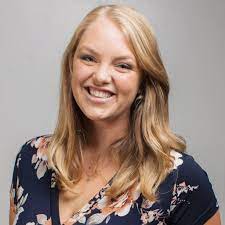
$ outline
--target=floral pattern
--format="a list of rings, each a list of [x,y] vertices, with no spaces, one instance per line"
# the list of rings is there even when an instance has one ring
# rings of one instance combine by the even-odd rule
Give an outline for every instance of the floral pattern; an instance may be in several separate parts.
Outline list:
[[[111,185],[107,184],[104,189],[100,192],[100,194],[96,196],[96,200],[91,202],[86,205],[77,213],[71,218],[65,222],[64,221],[64,225],[72,225],[76,223],[77,221],[82,224],[100,224],[105,220],[106,223],[108,223],[113,215],[121,217],[125,216],[129,213],[131,208],[135,207],[137,204],[135,201],[139,198],[140,194],[140,190],[137,186],[118,197],[118,198],[109,205],[107,205],[108,197],[103,194],[105,194],[105,190]],[[86,216],[90,214],[93,209],[98,209],[99,212],[92,215],[87,219]]]
[[[17,223],[18,220],[20,215],[24,210],[23,206],[25,203],[28,197],[28,193],[25,194],[24,192],[24,188],[20,185],[20,179],[18,175],[17,176],[16,180],[16,184],[15,188],[13,183],[12,182],[10,189],[10,211],[14,218],[14,220],[13,225]],[[18,156],[16,163],[16,168],[18,171],[20,161],[21,159],[21,155]],[[15,202],[14,200],[16,200],[16,204]]]
[[[183,164],[182,154],[174,150],[171,150],[170,153],[170,155],[174,157],[173,163],[174,163],[173,169],[177,169],[179,166]]]
[[[197,189],[198,189],[199,185],[195,186],[187,185],[186,182],[183,182],[179,184],[175,184],[174,186],[173,195],[170,208],[170,211],[173,211],[176,206],[182,202],[187,202],[185,203],[190,204],[190,202],[184,199],[180,198],[180,196],[182,193],[186,193],[191,192]]]
[[[120,224],[133,225],[166,225],[168,220],[172,219],[171,215],[174,216],[175,208],[187,204],[193,204],[186,196],[190,195],[197,192],[200,200],[206,200],[201,195],[201,184],[194,182],[199,179],[191,179],[192,176],[199,176],[201,170],[199,166],[191,176],[186,176],[196,163],[190,155],[171,150],[171,155],[173,158],[173,166],[171,169],[171,176],[168,181],[163,182],[161,186],[162,190],[160,197],[158,201],[150,201],[144,197],[140,191],[140,185],[134,186],[109,204],[108,198],[105,194],[106,190],[110,187],[112,180],[107,184],[86,204],[76,213],[63,223],[63,225],[76,225],[83,224],[88,225],[101,224],[116,225]],[[59,224],[59,215],[58,208],[56,176],[55,172],[46,173],[49,169],[46,151],[51,135],[43,135],[29,140],[24,146],[23,151],[19,152],[15,165],[15,170],[22,170],[21,173],[14,172],[12,183],[10,190],[10,210],[14,216],[14,221],[13,225],[17,225],[21,224],[20,220],[25,220],[23,217],[25,210],[28,215],[28,210],[32,210],[28,219],[26,216],[26,223],[21,223],[27,225],[46,225]],[[20,175],[26,170],[30,177],[34,175],[35,184],[28,184],[32,180],[21,179]],[[214,198],[214,206],[211,210],[217,211],[219,205],[213,192],[209,189],[210,200]],[[40,191],[31,193],[28,189],[29,185],[34,185],[35,189]],[[28,203],[36,206],[34,211],[28,207]],[[31,152],[30,157],[22,157],[27,151]],[[25,169],[20,166],[20,161],[24,161]],[[209,185],[209,180],[204,178],[205,185]],[[198,206],[192,205],[193,210],[199,210]],[[32,172],[25,167],[31,164]],[[208,215],[205,214],[205,218],[201,218],[202,222]],[[195,219],[190,217],[190,222]]]
[[[51,137],[41,137],[37,139],[33,139],[26,144],[31,144],[31,147],[35,147],[37,149],[37,153],[33,155],[32,160],[32,164],[36,164],[35,165],[34,169],[35,168],[38,179],[42,178],[45,174],[48,168],[47,157],[47,153],[46,155],[47,148],[50,138]]]
[[[37,223],[34,222],[29,222],[25,224],[28,225],[36,225],[38,222],[38,224],[43,225],[52,225],[52,221],[51,218],[47,219],[47,216],[44,214],[40,214],[36,215],[36,217]]]

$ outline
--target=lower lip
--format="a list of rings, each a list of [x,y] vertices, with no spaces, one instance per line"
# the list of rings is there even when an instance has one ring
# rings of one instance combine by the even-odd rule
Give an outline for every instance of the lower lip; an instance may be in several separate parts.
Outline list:
[[[110,96],[112,97],[105,98],[101,98],[90,95],[87,89],[85,87],[84,90],[85,88],[85,92],[87,95],[88,99],[95,103],[107,103],[112,102],[112,100],[116,99],[115,98],[115,95]]]

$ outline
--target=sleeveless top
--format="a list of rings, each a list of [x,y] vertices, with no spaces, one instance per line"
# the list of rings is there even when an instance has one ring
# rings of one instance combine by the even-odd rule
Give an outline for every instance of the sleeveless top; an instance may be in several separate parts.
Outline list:
[[[95,224],[120,225],[202,225],[211,217],[215,214],[219,207],[215,194],[206,172],[194,159],[191,155],[171,150],[171,153],[174,157],[174,166],[166,178],[160,185],[157,192],[159,197],[157,201],[150,201],[144,197],[138,188],[129,190],[113,201],[110,205],[106,205],[107,196],[104,195],[106,190],[112,183],[114,177],[80,210],[64,223],[64,225],[91,225]],[[48,142],[52,135],[41,135],[28,140],[20,149],[16,157],[9,194],[11,205],[16,214],[13,225],[60,225],[58,202],[59,200],[59,192],[54,171],[48,168],[46,153]]]

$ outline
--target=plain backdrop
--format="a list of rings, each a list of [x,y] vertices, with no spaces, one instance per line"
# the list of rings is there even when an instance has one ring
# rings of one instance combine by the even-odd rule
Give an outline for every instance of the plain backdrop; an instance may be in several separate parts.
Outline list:
[[[77,25],[89,10],[101,4],[114,3],[123,3],[134,7],[145,15],[150,21],[156,33],[162,57],[169,75],[171,89],[169,98],[170,122],[173,131],[183,136],[187,142],[187,150],[206,171],[212,184],[219,203],[223,221],[225,221],[225,168],[224,164],[225,158],[225,134],[224,130],[225,124],[225,68],[225,0],[169,0],[108,1],[42,0],[23,0],[17,1],[7,0],[0,0],[0,118],[0,148],[1,202],[0,206],[1,216],[0,224],[8,224],[9,190],[15,157],[21,145],[30,138],[40,135],[51,133],[54,129],[58,107],[60,65],[62,54]]]

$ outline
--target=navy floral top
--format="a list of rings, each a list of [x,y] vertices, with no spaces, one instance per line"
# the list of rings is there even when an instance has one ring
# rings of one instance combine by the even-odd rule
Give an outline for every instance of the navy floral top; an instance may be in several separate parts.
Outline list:
[[[174,162],[174,166],[166,178],[158,188],[159,200],[154,202],[145,199],[138,188],[129,190],[117,199],[110,205],[106,205],[106,201],[105,190],[111,185],[113,178],[80,210],[64,223],[64,225],[92,225],[90,224],[126,225],[202,225],[211,217],[215,214],[219,207],[217,201],[207,174],[194,159],[193,157],[186,153],[182,153],[172,150],[171,154],[175,157]],[[11,186],[10,193],[11,208],[15,213],[14,225],[60,225],[58,202],[59,190],[58,190],[54,172],[48,167],[46,153],[48,143],[52,135],[43,135],[34,138],[26,142],[21,148],[16,157]]]

